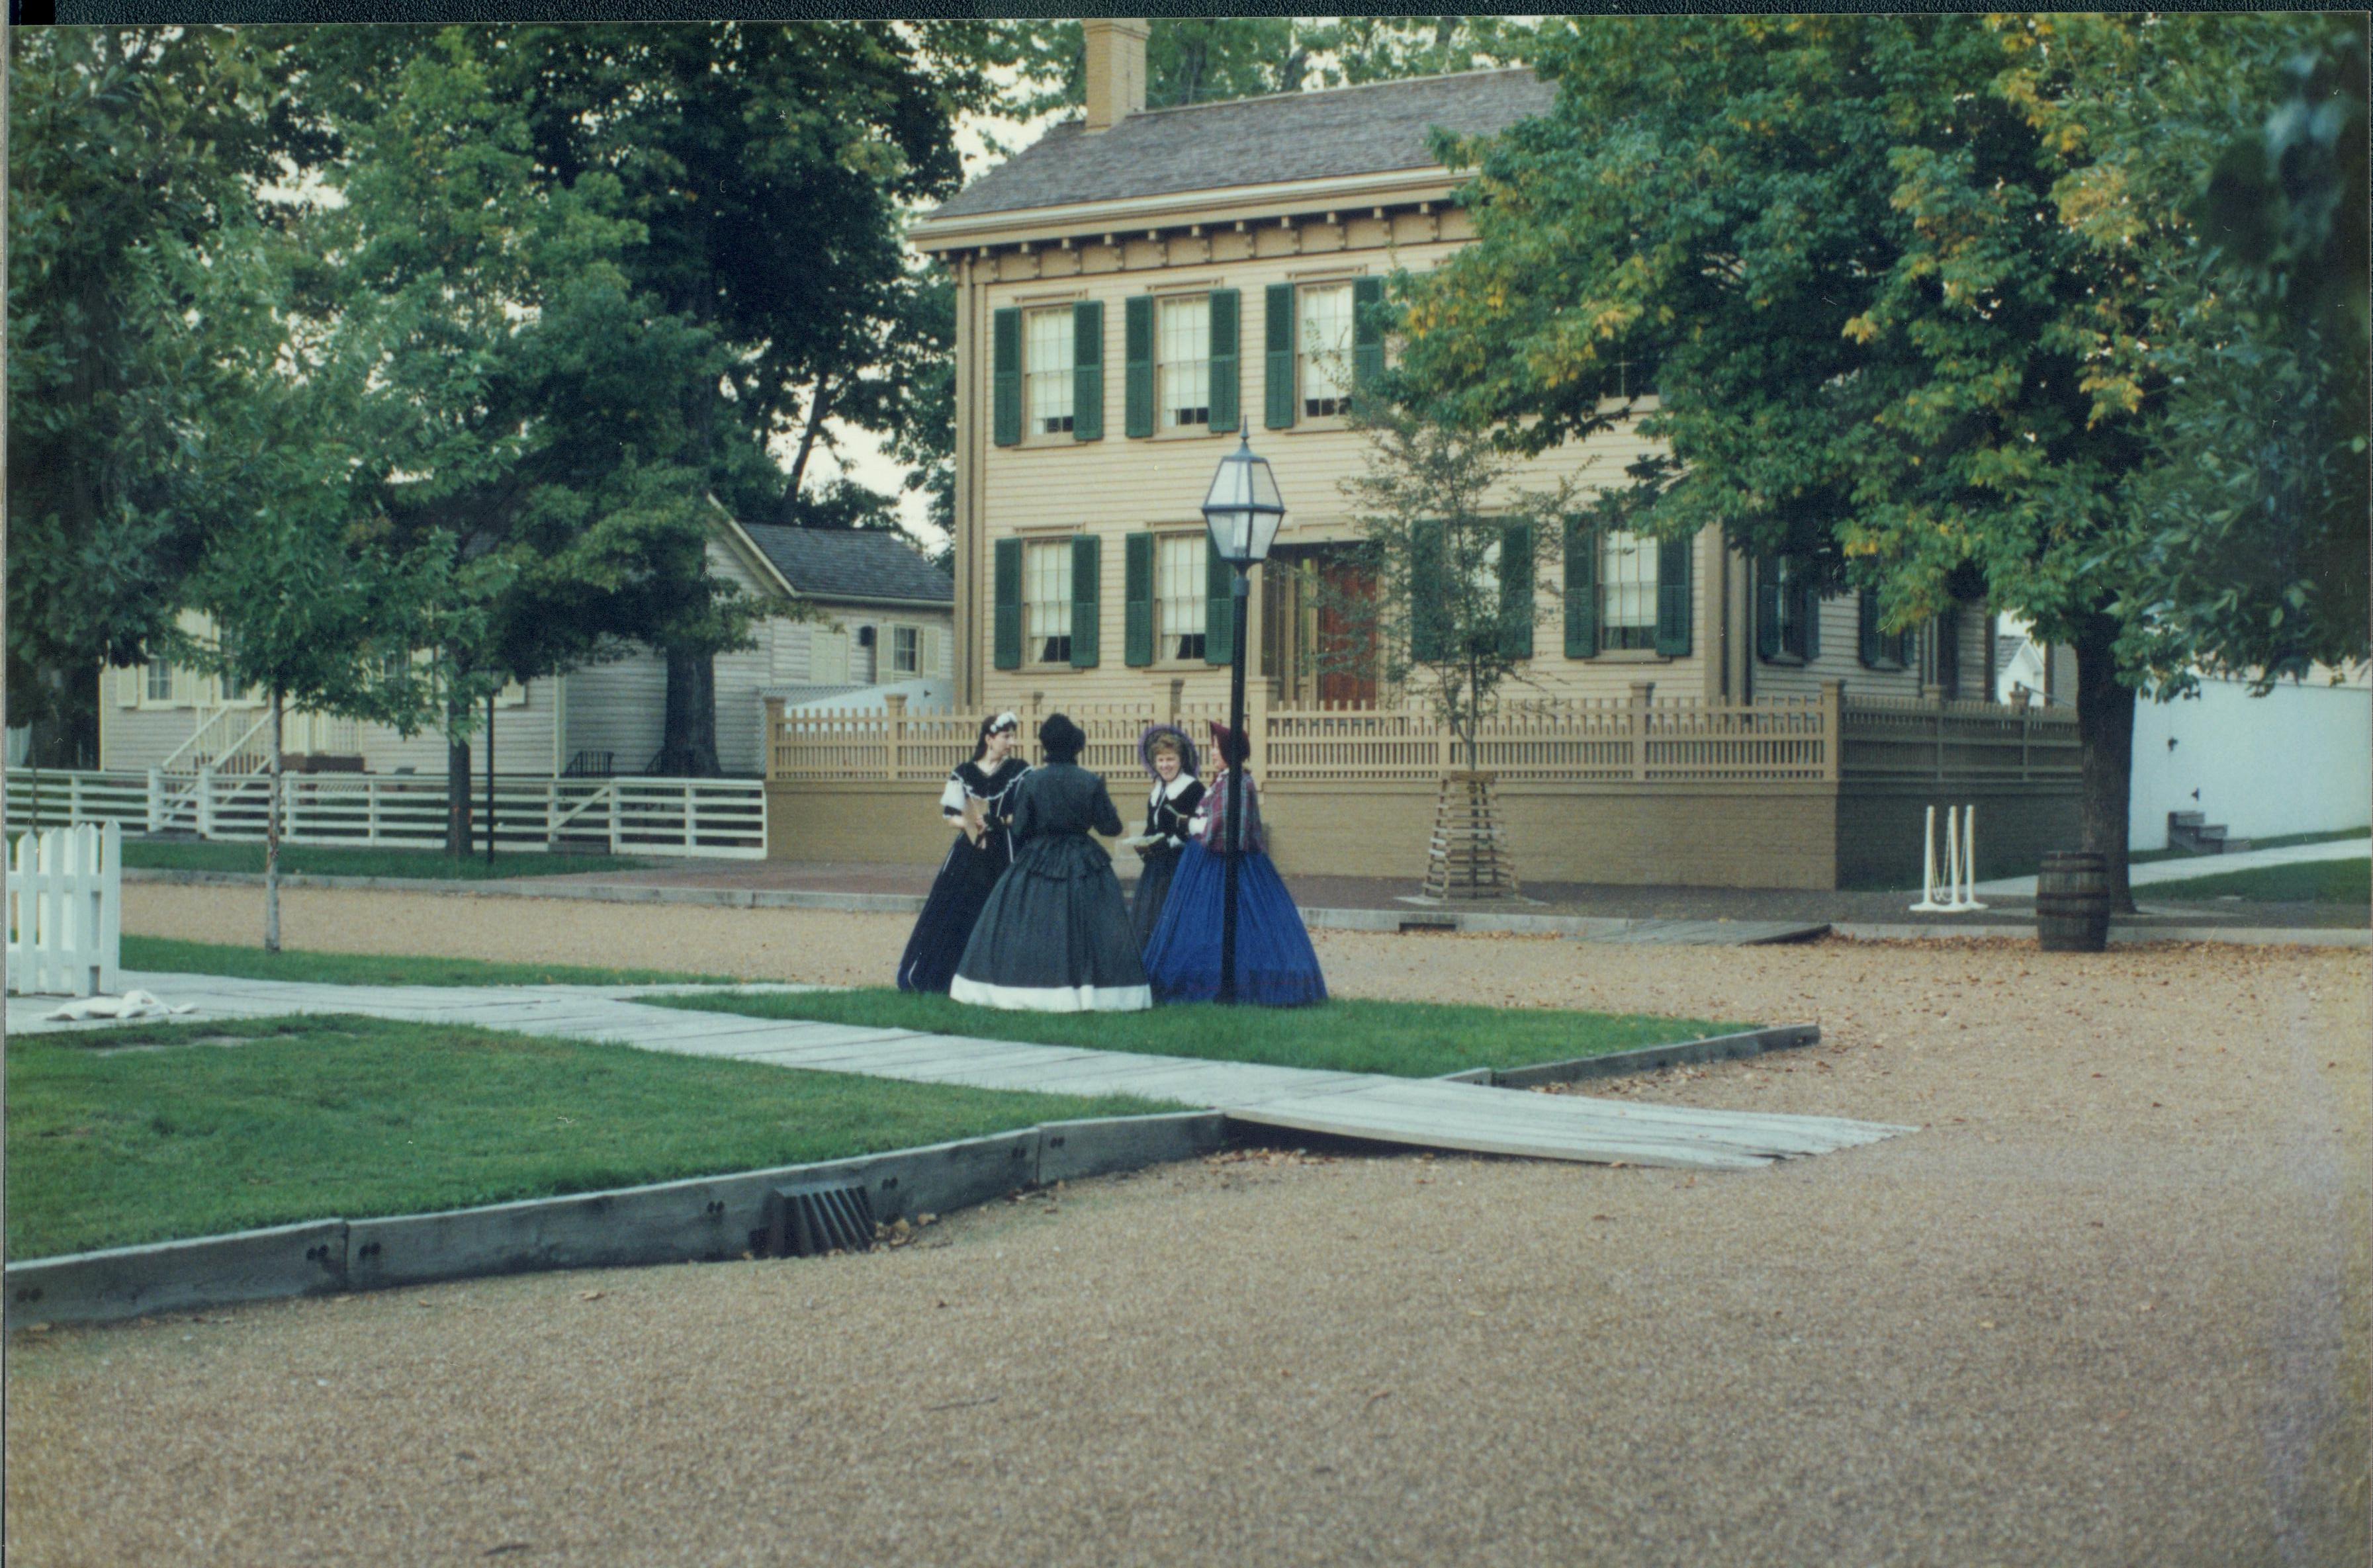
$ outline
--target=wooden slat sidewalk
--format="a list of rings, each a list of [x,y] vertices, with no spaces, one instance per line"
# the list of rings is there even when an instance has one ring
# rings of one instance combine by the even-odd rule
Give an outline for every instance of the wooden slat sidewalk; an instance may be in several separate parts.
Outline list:
[[[139,974],[123,983],[198,1008],[188,1019],[330,1012],[469,1024],[548,1036],[605,1040],[645,1048],[925,1082],[1070,1094],[1124,1094],[1216,1110],[1250,1126],[1420,1147],[1570,1161],[1707,1169],[1746,1169],[1868,1143],[1915,1129],[1839,1118],[1631,1104],[1429,1080],[1091,1049],[666,1008],[630,1000],[659,987],[438,988],[313,985],[191,975]],[[61,1027],[37,1022],[54,1000],[10,999],[9,1032]]]

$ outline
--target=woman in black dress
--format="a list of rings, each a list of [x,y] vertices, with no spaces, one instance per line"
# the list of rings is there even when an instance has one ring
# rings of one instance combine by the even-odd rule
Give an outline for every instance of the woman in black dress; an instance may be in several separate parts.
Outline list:
[[[947,991],[972,930],[992,890],[1013,859],[1009,822],[1011,788],[1030,768],[1011,754],[1018,730],[1018,717],[1006,711],[983,721],[972,759],[953,770],[940,802],[943,817],[958,829],[899,964],[895,981],[902,991]]]
[[[1140,736],[1140,755],[1153,781],[1142,838],[1135,847],[1144,864],[1131,905],[1133,932],[1141,954],[1155,929],[1190,831],[1189,825],[1202,801],[1205,790],[1198,778],[1198,755],[1192,741],[1175,726],[1156,723]]]
[[[1046,763],[1026,774],[1011,794],[1014,862],[993,890],[964,952],[949,993],[959,1001],[1002,1008],[1059,1012],[1141,1010],[1151,1006],[1151,995],[1130,928],[1128,907],[1106,851],[1089,833],[1118,837],[1124,827],[1101,777],[1075,765],[1086,737],[1064,714],[1050,714],[1039,731]]]

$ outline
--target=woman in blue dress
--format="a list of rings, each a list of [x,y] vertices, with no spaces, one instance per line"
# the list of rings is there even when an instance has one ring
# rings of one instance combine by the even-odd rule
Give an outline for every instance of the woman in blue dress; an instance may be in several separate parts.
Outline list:
[[[1246,771],[1250,743],[1244,735],[1214,722],[1215,750],[1227,767],[1209,785],[1145,956],[1145,966],[1156,998],[1163,1001],[1209,1001],[1219,997],[1228,817],[1242,798],[1245,813],[1241,841],[1235,976],[1237,1000],[1268,1006],[1300,1005],[1326,1000],[1324,978],[1297,907],[1267,854],[1255,785]]]
[[[959,960],[992,890],[1013,859],[1010,823],[1011,789],[1030,767],[1011,754],[1020,725],[1016,715],[1005,711],[983,721],[973,757],[952,771],[940,801],[942,816],[957,832],[900,960],[895,980],[900,990],[948,992]]]

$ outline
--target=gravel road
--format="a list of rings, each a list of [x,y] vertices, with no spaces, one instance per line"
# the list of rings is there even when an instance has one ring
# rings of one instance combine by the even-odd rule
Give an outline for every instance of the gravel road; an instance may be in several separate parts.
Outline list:
[[[904,1249],[839,1259],[526,1276],[13,1338],[9,1345],[6,1546],[11,1564],[576,1563],[1948,1564],[2353,1565],[2368,1562],[2368,990],[2363,953],[2200,946],[2055,957],[2000,943],[1636,949],[1547,940],[1318,933],[1338,992],[1822,1023],[1820,1048],[1595,1088],[1596,1094],[1919,1123],[1918,1135],[1736,1176],[1320,1150],[1244,1153],[948,1217]],[[290,945],[728,969],[760,977],[879,982],[906,929],[900,918],[297,891],[286,902]],[[261,924],[247,889],[127,887],[127,929],[217,939]]]

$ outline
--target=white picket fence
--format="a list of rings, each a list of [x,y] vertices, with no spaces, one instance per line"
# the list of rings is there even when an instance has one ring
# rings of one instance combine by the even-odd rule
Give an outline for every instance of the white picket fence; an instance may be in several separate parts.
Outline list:
[[[558,848],[719,859],[760,859],[766,849],[764,782],[754,779],[497,776],[493,808],[497,847],[505,850],[541,851]],[[6,814],[12,827],[57,823],[119,822],[138,832],[193,835],[203,840],[263,842],[272,784],[269,774],[41,772],[38,810],[31,771],[12,769],[6,775]],[[282,779],[281,839],[286,844],[362,848],[438,848],[446,841],[448,801],[441,776],[332,774],[285,774]],[[487,826],[484,778],[473,781],[471,806],[475,841],[483,846]]]
[[[6,966],[7,989],[14,993],[91,995],[120,990],[122,829],[113,822],[21,834],[6,880],[7,939]]]

